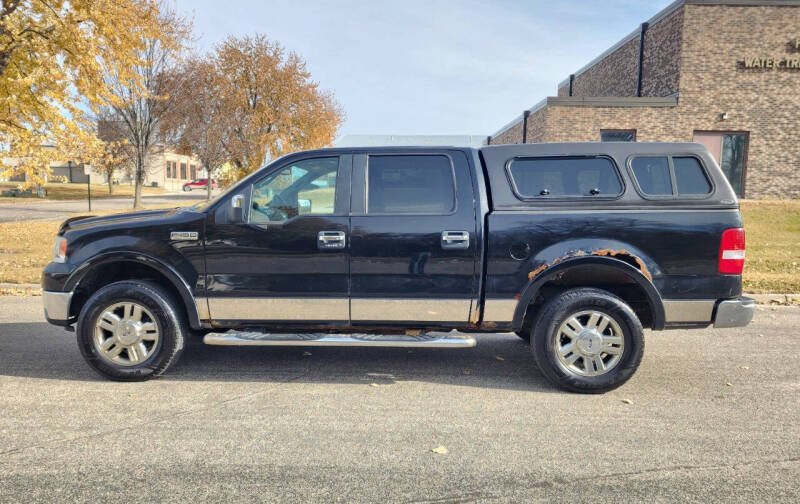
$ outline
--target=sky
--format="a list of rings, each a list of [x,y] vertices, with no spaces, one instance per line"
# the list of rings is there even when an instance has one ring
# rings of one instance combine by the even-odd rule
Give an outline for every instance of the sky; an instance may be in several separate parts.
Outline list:
[[[173,0],[178,10],[193,18],[199,51],[209,50],[227,37],[261,33],[302,56],[319,87],[333,92],[347,115],[339,136],[351,134],[400,135],[472,134],[490,135],[537,102],[556,94],[558,84],[666,6],[672,0],[453,0],[447,1],[323,0]]]

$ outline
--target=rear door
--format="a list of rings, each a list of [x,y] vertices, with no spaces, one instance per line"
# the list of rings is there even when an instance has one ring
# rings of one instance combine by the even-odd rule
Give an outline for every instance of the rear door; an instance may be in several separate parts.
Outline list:
[[[426,323],[436,325],[463,325],[467,323],[478,293],[478,250],[473,185],[466,156],[460,151],[443,150],[427,152],[402,151],[358,154],[354,156],[351,209],[351,321],[355,325]]]

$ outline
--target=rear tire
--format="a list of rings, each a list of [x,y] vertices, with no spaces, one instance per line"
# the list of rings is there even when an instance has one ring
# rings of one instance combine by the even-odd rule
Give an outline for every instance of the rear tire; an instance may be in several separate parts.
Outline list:
[[[631,308],[621,299],[606,291],[595,288],[577,288],[565,291],[548,301],[542,308],[533,329],[531,345],[535,360],[545,377],[555,385],[567,391],[582,393],[603,393],[621,386],[634,374],[642,359],[644,347],[643,329],[640,321]]]
[[[122,281],[107,285],[96,292],[84,305],[78,318],[76,333],[79,348],[88,365],[100,375],[113,380],[124,381],[143,381],[159,376],[177,361],[184,347],[189,328],[180,303],[167,291],[157,284],[149,281]]]

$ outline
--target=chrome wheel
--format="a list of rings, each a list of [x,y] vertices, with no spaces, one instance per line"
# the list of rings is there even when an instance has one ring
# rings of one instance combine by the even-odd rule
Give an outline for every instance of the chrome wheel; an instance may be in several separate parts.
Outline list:
[[[624,340],[623,333],[617,321],[609,315],[596,310],[579,311],[570,316],[563,322],[554,336],[554,342],[553,349],[560,367],[567,373],[585,377],[599,376],[609,372],[620,362],[624,349]]]
[[[143,306],[134,302],[120,302],[110,306],[102,312],[95,323],[93,343],[98,354],[106,360],[114,364],[125,366],[134,366],[146,361],[154,354],[158,347],[160,337],[158,326],[152,314]]]

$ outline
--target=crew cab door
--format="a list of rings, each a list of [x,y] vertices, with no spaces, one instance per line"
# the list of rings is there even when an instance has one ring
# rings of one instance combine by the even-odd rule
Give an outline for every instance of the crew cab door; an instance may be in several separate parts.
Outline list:
[[[349,191],[352,156],[317,155],[313,157],[292,158],[252,182],[232,196],[241,200],[241,214],[234,219],[226,217],[231,205],[225,205],[208,220],[206,236],[206,287],[210,318],[218,322],[262,322],[340,325],[349,324],[348,275]]]
[[[478,293],[478,255],[480,248],[476,242],[476,226],[473,187],[466,156],[460,151],[441,150],[428,152],[384,151],[355,155],[352,185],[351,237],[351,318],[353,325],[398,324],[411,325],[415,323],[439,326],[462,326],[467,323]]]

